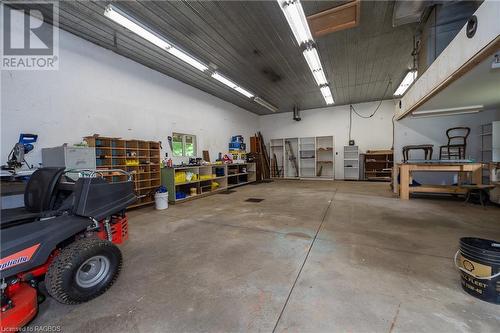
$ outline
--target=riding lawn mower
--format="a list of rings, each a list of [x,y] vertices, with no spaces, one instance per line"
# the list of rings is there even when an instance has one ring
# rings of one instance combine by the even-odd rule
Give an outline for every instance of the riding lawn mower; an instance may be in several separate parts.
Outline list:
[[[124,210],[137,199],[133,190],[133,181],[129,174],[121,170],[92,171],[88,170],[72,170],[65,172],[63,168],[41,168],[34,172],[27,183],[24,195],[24,207],[4,210],[1,211],[1,231],[0,288],[1,294],[0,331],[16,331],[31,321],[38,312],[38,301],[44,298],[38,289],[38,285],[43,279],[49,296],[64,304],[76,304],[88,301],[102,294],[111,286],[118,276],[122,262],[122,253],[116,245],[122,243],[127,237],[127,218]],[[126,175],[128,180],[110,183],[103,176],[103,172],[107,172],[111,175]]]

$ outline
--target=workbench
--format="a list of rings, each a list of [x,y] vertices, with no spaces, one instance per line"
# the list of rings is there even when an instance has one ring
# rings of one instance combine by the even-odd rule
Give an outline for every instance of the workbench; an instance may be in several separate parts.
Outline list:
[[[399,163],[396,165],[394,178],[395,188],[395,192],[399,194],[401,200],[409,200],[411,193],[432,193],[455,194],[466,194],[467,190],[459,186],[470,174],[472,184],[482,185],[482,163],[444,161],[429,161],[427,162],[415,162]],[[449,172],[458,173],[459,185],[433,185],[410,186],[413,171],[414,172]],[[398,174],[399,176],[399,185],[398,182]]]

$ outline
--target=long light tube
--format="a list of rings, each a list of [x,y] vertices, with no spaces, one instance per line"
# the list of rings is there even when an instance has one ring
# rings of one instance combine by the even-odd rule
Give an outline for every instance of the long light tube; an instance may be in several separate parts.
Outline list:
[[[286,1],[282,0],[278,0],[279,5],[282,10],[287,21],[292,30],[293,34],[299,45],[313,40],[306,17],[301,4],[299,0]]]
[[[108,5],[105,9],[104,14],[105,16],[124,27],[157,46],[165,50],[171,47],[170,42],[153,32],[149,29],[127,15],[112,5]]]
[[[329,85],[323,70],[317,49],[313,45],[314,41],[302,6],[300,0],[277,0],[278,3],[286,19],[299,46],[303,46],[306,45],[307,47],[303,52],[304,57],[309,67],[318,86],[324,86]],[[328,94],[325,93],[323,88],[321,91],[325,100],[328,105],[334,103],[333,97],[329,88],[327,88]]]
[[[235,90],[249,98],[255,97],[254,96],[254,94],[239,86],[237,84],[223,76],[216,72],[214,72],[211,76],[218,81],[227,86]]]
[[[153,44],[165,50],[177,58],[201,71],[205,71],[208,70],[208,66],[197,60],[184,51],[183,51],[176,47],[174,47],[172,43],[163,37],[157,34],[136,20],[114,6],[109,4],[105,9],[104,14],[105,16],[141,37],[147,40]]]
[[[235,88],[234,89],[248,98],[250,98],[254,97],[254,94],[243,88],[239,86],[238,86]]]
[[[175,46],[169,41],[153,31],[129,15],[114,6],[110,4],[105,8],[104,15],[118,24],[129,30],[186,63],[201,71],[208,71],[208,66],[193,57],[186,52]],[[251,92],[245,89],[223,76],[216,72],[214,72],[210,76],[223,84],[235,90],[248,98],[253,98],[255,95]],[[256,97],[253,101],[269,109],[274,112],[277,112],[277,108],[262,99]],[[303,12],[299,2],[300,10]],[[296,16],[296,13],[291,15]]]
[[[440,109],[426,110],[420,110],[412,112],[412,117],[418,117],[420,118],[427,117],[446,116],[466,114],[477,113],[483,110],[484,106],[482,105],[474,105],[472,106],[461,107],[451,108]]]
[[[210,76],[215,79],[227,86],[231,88],[233,88],[237,87],[237,84],[221,75],[216,72],[215,72]]]
[[[316,81],[319,86],[324,85],[329,83],[327,81],[325,75],[322,69],[315,71],[313,71],[313,75]]]
[[[418,73],[416,70],[410,70],[406,75],[395,92],[394,91],[394,96],[402,96],[411,85],[417,77]]]
[[[206,71],[209,67],[195,59],[189,55],[185,52],[175,47],[172,47],[166,50],[174,56],[201,71]]]
[[[327,105],[334,104],[334,102],[330,88],[328,86],[324,86],[320,88],[320,90]]]
[[[313,71],[318,70],[322,68],[320,59],[317,51],[316,48],[309,48],[305,50],[304,49],[303,54],[312,72]]]
[[[255,97],[254,100],[257,103],[273,112],[277,112],[278,110],[279,109],[268,102],[259,97]]]
[[[316,48],[309,48],[305,50],[304,49],[303,54],[305,59],[316,81],[319,86],[324,85],[328,83],[326,79],[326,77],[323,71],[321,63],[318,52],[317,52]]]

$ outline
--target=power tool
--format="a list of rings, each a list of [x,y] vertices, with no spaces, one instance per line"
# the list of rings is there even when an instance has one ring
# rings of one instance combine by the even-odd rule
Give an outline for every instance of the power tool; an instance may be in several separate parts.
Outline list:
[[[11,151],[8,156],[7,165],[3,165],[1,169],[8,170],[14,170],[21,168],[25,164],[29,169],[33,168],[25,161],[25,155],[35,148],[33,144],[37,141],[38,135],[34,134],[29,134],[21,133],[19,139],[18,143],[16,143]]]

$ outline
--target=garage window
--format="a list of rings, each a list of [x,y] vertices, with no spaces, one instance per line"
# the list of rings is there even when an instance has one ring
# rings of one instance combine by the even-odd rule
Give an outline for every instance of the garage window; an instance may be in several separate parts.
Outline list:
[[[196,144],[196,136],[189,134],[173,133],[172,140],[172,152],[173,156],[178,157],[195,157],[197,153]]]

